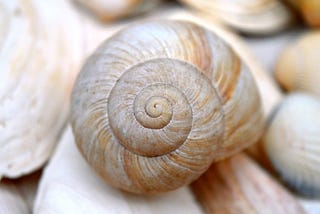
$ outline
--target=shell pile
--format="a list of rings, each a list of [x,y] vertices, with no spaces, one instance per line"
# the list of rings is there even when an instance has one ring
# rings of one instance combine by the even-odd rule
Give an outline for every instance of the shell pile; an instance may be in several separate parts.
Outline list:
[[[109,213],[132,214],[193,213],[197,214],[214,213],[320,213],[320,67],[318,61],[320,54],[320,32],[315,28],[320,26],[320,2],[315,0],[180,0],[180,4],[163,0],[5,0],[0,2],[0,214],[36,213]],[[269,75],[264,63],[274,71],[274,76]],[[300,200],[302,196],[312,197],[313,201]],[[299,12],[304,21],[298,24]],[[279,86],[286,90],[288,96],[281,91]],[[252,46],[253,52],[244,42]]]

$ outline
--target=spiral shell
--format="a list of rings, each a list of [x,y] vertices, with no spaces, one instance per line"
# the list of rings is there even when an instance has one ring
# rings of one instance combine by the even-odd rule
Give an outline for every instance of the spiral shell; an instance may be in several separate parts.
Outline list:
[[[229,0],[213,0],[209,1],[205,0],[179,0],[182,2],[211,16],[236,29],[246,33],[257,34],[268,34],[276,32],[282,30],[286,28],[292,24],[295,18],[291,11],[280,1],[276,0],[243,0],[239,1]]]
[[[132,15],[145,12],[153,8],[155,8],[155,6],[159,5],[160,1],[161,0],[93,0],[89,1],[85,0],[74,0],[78,3],[82,5],[92,12],[94,15],[102,21],[111,21],[115,19]]]
[[[315,31],[307,34],[300,38],[300,39],[285,50],[283,52],[280,56],[276,66],[275,75],[278,82],[286,89],[290,91],[303,91],[311,93],[315,95],[320,96],[320,71],[319,57],[320,51],[320,32]]]
[[[0,53],[1,57],[0,66],[0,176],[17,177],[30,172],[41,166],[48,159],[52,152],[62,129],[66,123],[72,84],[75,79],[79,67],[82,50],[79,40],[80,30],[80,24],[64,0],[45,2],[41,0],[26,1],[18,0],[0,1]],[[62,17],[58,15],[62,13],[66,15]],[[68,25],[68,31],[64,27]]]
[[[152,193],[172,190],[190,183],[202,174],[212,162],[226,157],[243,149],[258,139],[263,126],[262,112],[259,95],[254,81],[246,67],[229,47],[212,32],[189,22],[166,21],[148,22],[135,25],[121,31],[106,41],[88,60],[79,75],[73,90],[71,105],[71,122],[78,147],[83,155],[107,182],[119,188],[136,193]]]
[[[320,139],[320,101],[312,96],[305,94],[290,94],[283,102],[275,114],[270,125],[267,130],[263,138],[265,150],[276,169],[287,183],[298,191],[307,195],[320,196]]]

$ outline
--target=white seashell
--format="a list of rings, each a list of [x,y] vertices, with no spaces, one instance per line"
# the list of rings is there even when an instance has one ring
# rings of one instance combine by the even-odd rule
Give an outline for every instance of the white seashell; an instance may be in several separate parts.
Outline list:
[[[243,0],[239,1],[231,0],[214,0],[210,1],[204,0],[180,0],[183,2],[209,15],[222,21],[228,25],[234,28],[246,33],[259,34],[268,34],[276,32],[284,29],[291,25],[294,19],[294,17],[290,10],[280,1],[276,0]]]
[[[284,180],[291,186],[298,191],[304,194],[316,196],[320,196],[320,100],[305,94],[292,94],[287,97],[279,107],[274,116],[263,138],[265,150],[274,166]]]
[[[187,187],[168,193],[155,196],[148,196],[144,197],[125,193],[108,186],[92,169],[86,162],[77,150],[70,127],[65,132],[55,154],[48,165],[45,169],[39,187],[34,210],[34,214],[47,213],[71,214],[93,213],[98,214],[106,213],[133,214],[143,214],[152,213],[159,214],[164,213],[199,214],[203,213],[199,206],[194,199],[192,194]]]
[[[50,156],[67,118],[69,96],[73,81],[78,71],[83,55],[80,23],[64,0],[60,0],[47,2],[40,0],[26,1],[20,0],[0,1],[1,20],[0,31],[1,36],[0,43],[0,120],[0,176],[17,177],[35,170],[41,166]]]

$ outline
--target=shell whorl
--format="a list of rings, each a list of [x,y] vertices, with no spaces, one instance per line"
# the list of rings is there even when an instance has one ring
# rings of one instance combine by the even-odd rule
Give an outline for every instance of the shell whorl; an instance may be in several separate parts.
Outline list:
[[[200,135],[196,131],[191,129],[192,126],[208,126],[214,128],[216,124],[211,121],[201,124],[203,122],[197,118],[209,118],[213,116],[215,112],[220,113],[220,103],[211,98],[217,93],[210,83],[210,80],[206,77],[193,66],[182,61],[169,59],[154,59],[139,64],[128,69],[119,79],[112,89],[108,101],[108,115],[114,116],[109,118],[109,122],[113,132],[121,144],[130,151],[136,154],[146,156],[157,156],[167,154],[180,147],[187,139],[191,135]],[[199,105],[208,110],[204,112],[196,111]],[[208,141],[215,137],[208,135]],[[222,114],[217,117],[222,119]],[[195,81],[195,84],[189,84]]]
[[[72,98],[71,121],[77,144],[83,155],[105,180],[117,187],[136,193],[150,193],[168,191],[190,183],[202,174],[214,160],[223,158],[242,149],[254,141],[260,134],[262,127],[261,105],[257,90],[252,78],[245,66],[241,66],[240,60],[226,44],[214,34],[196,25],[186,22],[166,21],[148,22],[130,27],[120,32],[109,39],[91,56],[81,71],[73,91]],[[241,106],[242,98],[245,104]],[[257,124],[252,128],[251,123]]]

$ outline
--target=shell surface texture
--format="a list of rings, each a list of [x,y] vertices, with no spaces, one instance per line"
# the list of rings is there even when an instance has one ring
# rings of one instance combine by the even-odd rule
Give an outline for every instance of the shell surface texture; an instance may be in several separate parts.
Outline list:
[[[303,36],[297,41],[285,50],[283,52],[280,56],[278,61],[276,65],[275,76],[277,80],[286,90],[291,91],[302,91],[306,92],[311,93],[320,97],[320,66],[319,62],[320,50],[320,32],[315,31],[308,33]]]
[[[246,33],[257,34],[268,34],[276,32],[286,28],[291,25],[295,18],[291,12],[281,1],[275,0],[214,0],[210,1],[202,0],[180,0],[188,5],[214,17],[222,21],[228,25],[236,29]]]
[[[79,75],[73,90],[71,102],[71,122],[77,145],[83,155],[87,160],[106,181],[116,187],[135,193],[153,193],[169,191],[190,183],[202,174],[212,162],[224,158],[241,150],[257,140],[264,125],[259,94],[254,81],[249,71],[230,47],[213,33],[197,25],[188,22],[170,21],[150,21],[134,25],[119,32],[103,43],[86,62]]]
[[[272,120],[263,138],[265,150],[274,166],[284,180],[292,187],[302,194],[310,196],[320,196],[320,126],[320,100],[314,97],[306,94],[295,93],[288,96],[279,107]]]
[[[73,82],[80,63],[78,63],[81,51],[77,35],[82,34],[78,30],[77,20],[73,17],[65,3],[61,0],[46,2],[39,0],[27,1],[13,0],[0,2],[0,177],[18,177],[39,168],[50,156],[56,143],[60,133],[67,121],[68,106]],[[68,14],[62,18],[57,15],[61,13]],[[67,32],[61,22],[69,27]]]

